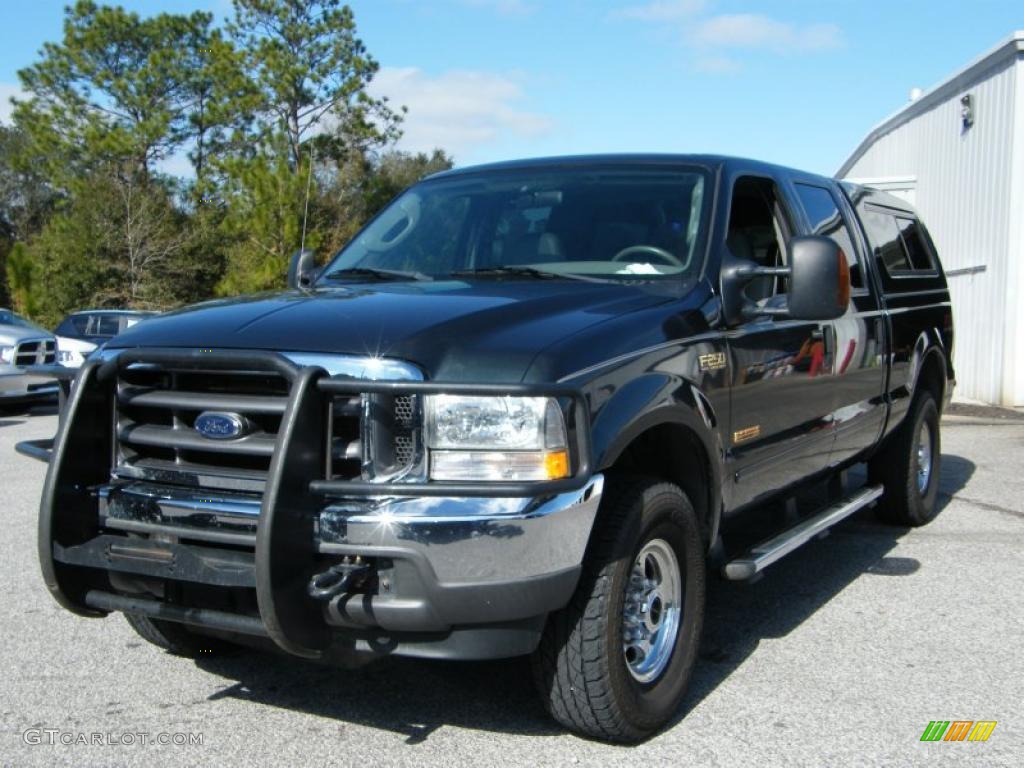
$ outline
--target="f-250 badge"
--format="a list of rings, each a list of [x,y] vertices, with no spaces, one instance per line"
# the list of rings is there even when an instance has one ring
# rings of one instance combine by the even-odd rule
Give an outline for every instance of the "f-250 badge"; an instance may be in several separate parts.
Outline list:
[[[703,372],[710,371],[716,371],[726,367],[726,356],[724,352],[701,354],[698,359],[699,365],[699,370]]]

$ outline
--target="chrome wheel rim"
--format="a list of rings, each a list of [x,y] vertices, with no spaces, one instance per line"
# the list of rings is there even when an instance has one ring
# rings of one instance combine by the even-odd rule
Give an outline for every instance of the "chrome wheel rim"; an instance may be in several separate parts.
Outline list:
[[[924,495],[928,488],[932,470],[932,437],[930,425],[926,423],[922,423],[918,438],[917,449],[917,484],[920,495]]]
[[[623,651],[627,667],[634,679],[641,683],[650,683],[659,677],[669,662],[677,640],[682,612],[682,594],[680,570],[676,555],[669,543],[661,539],[654,539],[646,544],[635,559],[626,588],[623,612]]]

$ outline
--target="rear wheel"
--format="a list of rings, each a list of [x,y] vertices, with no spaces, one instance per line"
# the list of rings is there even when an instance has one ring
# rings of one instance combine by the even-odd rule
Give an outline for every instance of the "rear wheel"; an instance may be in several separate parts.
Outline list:
[[[938,510],[936,505],[941,464],[941,446],[938,409],[932,393],[924,392],[915,399],[904,423],[882,451],[869,463],[869,474],[872,482],[881,482],[886,490],[879,503],[878,512],[880,519],[896,525],[916,527],[924,525],[934,519]]]
[[[549,713],[569,729],[590,736],[617,742],[636,742],[652,734],[675,714],[683,697],[694,664],[703,623],[705,592],[704,549],[694,510],[685,494],[675,485],[645,478],[616,483],[602,506],[577,591],[567,608],[551,616],[533,662],[534,678]]]
[[[232,654],[238,651],[240,647],[222,639],[203,635],[190,631],[184,624],[151,618],[139,614],[125,613],[125,617],[129,625],[147,642],[177,655],[189,657]]]

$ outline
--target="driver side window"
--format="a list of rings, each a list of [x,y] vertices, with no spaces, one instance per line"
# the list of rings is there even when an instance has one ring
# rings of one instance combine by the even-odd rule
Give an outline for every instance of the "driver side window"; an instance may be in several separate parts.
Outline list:
[[[749,176],[737,179],[732,190],[726,245],[734,257],[755,262],[762,267],[775,267],[786,266],[786,243],[791,228],[775,183],[770,179]],[[743,289],[748,300],[768,304],[775,297],[786,293],[785,279],[781,277],[765,276],[750,280]]]

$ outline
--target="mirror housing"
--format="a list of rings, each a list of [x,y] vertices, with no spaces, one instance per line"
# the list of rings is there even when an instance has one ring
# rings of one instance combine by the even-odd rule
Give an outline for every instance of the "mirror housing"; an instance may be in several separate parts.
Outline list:
[[[850,297],[850,273],[846,258],[834,240],[821,236],[805,236],[795,238],[789,242],[789,285],[787,295],[787,308],[789,317],[802,320],[831,320],[846,314]]]
[[[744,320],[762,316],[778,316],[801,320],[828,320],[840,317],[847,311],[850,294],[850,273],[846,258],[833,239],[821,236],[802,236],[791,239],[788,244],[788,267],[763,267],[752,261],[728,257],[723,266],[721,277],[723,316],[727,324],[732,326]],[[780,276],[789,279],[785,305],[779,307],[757,306],[743,295],[744,286],[752,279],[767,276]]]
[[[314,251],[309,250],[299,250],[292,256],[287,273],[287,283],[289,288],[296,289],[307,289],[311,287],[317,276],[318,271],[316,267]]]

